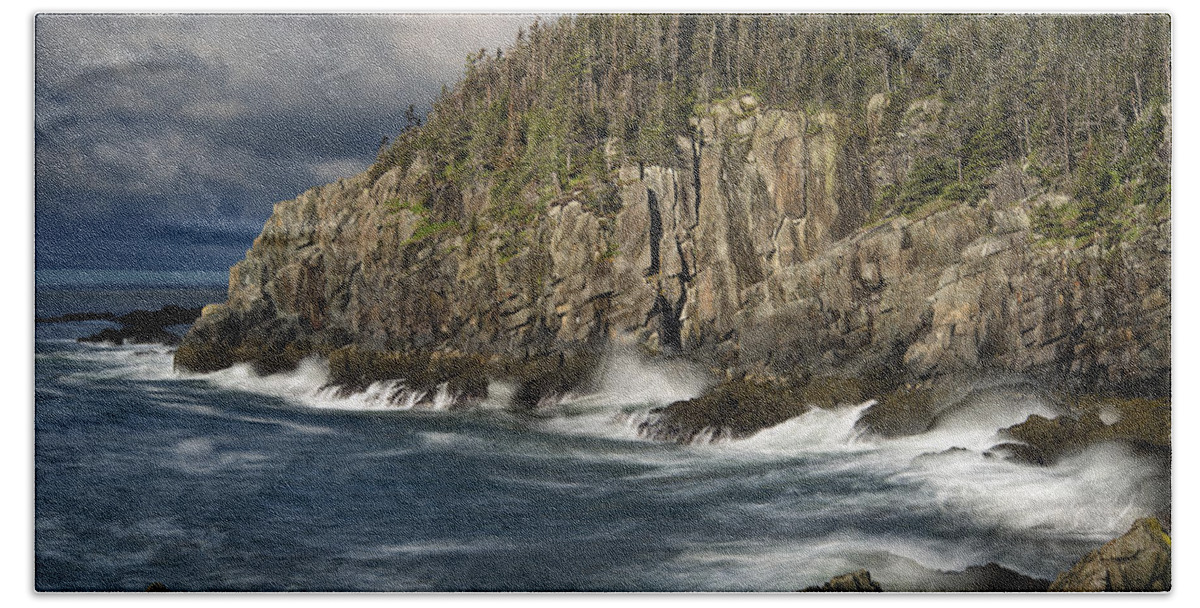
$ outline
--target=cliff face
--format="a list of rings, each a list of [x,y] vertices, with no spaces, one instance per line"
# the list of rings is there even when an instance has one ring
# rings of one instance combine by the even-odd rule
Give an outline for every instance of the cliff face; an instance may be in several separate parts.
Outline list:
[[[1062,195],[1035,194],[1016,169],[999,170],[987,198],[974,205],[929,205],[911,214],[866,224],[872,207],[872,181],[905,165],[912,150],[874,150],[833,112],[812,114],[763,108],[750,96],[712,106],[694,121],[695,137],[678,139],[680,167],[626,165],[615,167],[610,204],[599,204],[577,191],[550,200],[536,220],[517,231],[481,219],[490,203],[486,187],[460,193],[468,218],[453,226],[432,221],[415,196],[422,172],[392,170],[372,184],[365,174],[314,189],[278,205],[246,257],[231,270],[228,302],[208,307],[178,349],[176,364],[201,371],[256,360],[268,371],[287,366],[309,352],[325,353],[349,344],[376,350],[452,351],[514,357],[586,350],[610,340],[637,343],[650,352],[678,351],[721,369],[766,375],[887,373],[911,381],[974,370],[1005,370],[1072,385],[1079,390],[1163,395],[1170,392],[1170,221],[1144,215],[1128,239],[1085,246],[1045,240],[1030,227],[1030,213],[1036,206],[1070,204]],[[917,147],[925,104],[907,126]]]

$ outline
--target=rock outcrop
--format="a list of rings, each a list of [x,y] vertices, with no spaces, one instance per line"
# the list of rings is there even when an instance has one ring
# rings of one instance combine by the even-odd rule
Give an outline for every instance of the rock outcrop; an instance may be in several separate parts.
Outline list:
[[[993,562],[982,566],[970,566],[960,572],[948,572],[930,582],[928,591],[957,592],[1042,592],[1047,591],[1050,581],[1026,576]]]
[[[870,150],[839,114],[773,110],[745,97],[715,105],[695,119],[694,136],[678,140],[679,166],[617,166],[608,196],[574,192],[540,203],[545,209],[527,225],[496,221],[486,183],[460,193],[461,220],[433,222],[419,200],[421,168],[388,172],[374,182],[365,174],[323,186],[278,204],[254,245],[231,271],[228,302],[207,307],[176,353],[176,365],[201,372],[253,360],[265,372],[286,368],[311,353],[326,355],[348,346],[373,352],[412,351],[473,354],[502,369],[519,360],[594,350],[605,341],[633,342],[649,353],[678,352],[707,365],[726,378],[848,377],[895,387],[965,372],[1009,371],[1072,390],[1160,397],[1170,393],[1170,220],[1144,214],[1126,241],[1088,244],[1047,240],[1030,228],[1031,209],[1061,202],[1056,195],[996,186],[988,198],[971,205],[936,205],[868,224],[873,179],[904,164],[905,150],[887,167],[866,161],[888,151]],[[912,121],[936,120],[936,103],[923,101]]]
[[[864,569],[834,577],[820,586],[813,586],[803,589],[807,592],[879,592],[883,591],[880,585],[871,579],[870,573]]]
[[[1167,591],[1171,590],[1171,541],[1156,519],[1148,518],[1136,521],[1128,532],[1087,555],[1068,571],[1060,573],[1050,586],[1049,591],[1116,591],[1139,592]]]
[[[66,322],[86,320],[109,320],[120,324],[120,328],[106,328],[96,333],[79,339],[80,342],[103,342],[117,345],[126,344],[146,344],[151,343],[174,345],[180,343],[180,336],[167,330],[167,327],[190,324],[200,315],[201,308],[187,308],[169,304],[156,311],[137,310],[118,316],[108,313],[76,313],[50,319],[39,319],[38,322]]]
[[[1131,444],[1144,450],[1160,452],[1164,458],[1169,458],[1171,433],[1171,412],[1169,403],[1142,399],[1103,399],[1088,397],[1071,404],[1071,413],[1050,419],[1041,416],[1033,415],[1023,422],[1003,430],[1000,435],[1016,442],[1001,444],[1001,451],[1008,450],[1019,459],[1042,464],[1052,463],[1065,455],[1077,453],[1089,445],[1105,441],[1118,441]]]

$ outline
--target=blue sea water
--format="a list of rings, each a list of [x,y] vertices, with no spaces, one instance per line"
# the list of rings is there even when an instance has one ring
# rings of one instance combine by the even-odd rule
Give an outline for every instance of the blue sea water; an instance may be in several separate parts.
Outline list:
[[[325,363],[310,359],[294,372],[259,378],[243,365],[207,375],[175,371],[168,346],[87,346],[74,341],[106,323],[39,324],[35,344],[36,587],[40,590],[140,590],[157,581],[174,590],[468,590],[792,591],[864,566],[889,590],[934,588],[941,572],[994,561],[1030,576],[1049,578],[1101,543],[1125,531],[1134,519],[1162,508],[1168,482],[1159,464],[1118,445],[1102,445],[1051,467],[1032,467],[985,456],[999,429],[1034,413],[1053,414],[1051,404],[1026,391],[985,392],[924,435],[894,440],[863,438],[853,428],[866,403],[814,411],[743,441],[683,446],[642,440],[635,429],[650,407],[701,393],[706,382],[698,370],[614,351],[603,368],[601,387],[536,417],[512,415],[503,406],[511,387],[495,382],[488,402],[474,410],[413,410],[387,400],[388,385],[342,399],[325,388]],[[170,284],[38,283],[38,316],[85,310],[126,310],[222,301],[223,287],[192,277]]]

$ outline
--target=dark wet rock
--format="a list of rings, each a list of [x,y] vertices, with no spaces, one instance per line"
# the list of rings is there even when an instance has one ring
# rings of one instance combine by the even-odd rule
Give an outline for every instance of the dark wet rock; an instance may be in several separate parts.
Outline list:
[[[1065,410],[1047,395],[1046,391],[1022,376],[1003,373],[972,373],[948,376],[920,383],[906,384],[880,394],[876,403],[865,410],[856,424],[856,429],[863,433],[888,438],[921,434],[955,419],[961,421],[974,408],[995,408],[997,403],[1017,404],[1029,400],[1035,400],[1053,409]]]
[[[1014,441],[1000,444],[991,450],[996,454],[1035,464],[1051,464],[1064,456],[1078,453],[1088,446],[1105,441],[1117,441],[1132,445],[1143,451],[1170,451],[1171,409],[1169,402],[1159,400],[1086,397],[1072,404],[1072,413],[1051,419],[1033,414],[1023,422],[1003,430],[1001,435]]]
[[[836,376],[813,376],[805,384],[799,393],[799,398],[807,405],[828,409],[841,405],[860,404],[868,398],[870,388],[869,383],[857,378]]]
[[[513,408],[524,411],[533,411],[553,405],[570,393],[586,389],[589,385],[600,365],[600,358],[596,353],[578,352],[528,358],[520,363],[507,365],[507,375],[517,378],[518,387],[513,397]]]
[[[272,316],[271,306],[265,304],[246,310],[235,309],[221,304],[206,305],[188,333],[193,339],[186,337],[176,350],[175,367],[197,372],[211,372],[244,362],[251,363],[256,373],[266,375],[294,370],[302,359],[312,356],[327,357],[335,350],[352,342],[346,332],[338,330],[313,332],[307,321],[296,316]]]
[[[431,403],[444,384],[446,393],[456,407],[462,407],[486,399],[488,392],[488,379],[491,367],[488,361],[478,356],[455,353],[419,351],[404,352],[388,351],[373,351],[351,345],[332,351],[329,355],[330,385],[338,387],[340,394],[347,395],[363,391],[373,383],[392,380],[399,381],[401,389],[392,394],[395,400],[407,399],[411,395],[418,396],[417,405]]]
[[[156,311],[137,310],[118,316],[114,320],[126,326],[141,327],[166,327],[176,325],[192,324],[201,314],[201,308],[186,308],[175,305],[169,304]]]
[[[805,592],[879,592],[883,591],[880,585],[871,579],[870,573],[865,568],[857,571],[836,576],[820,586],[811,586],[804,589]]]
[[[658,440],[689,443],[704,435],[711,435],[713,439],[727,438],[734,439],[750,436],[763,429],[777,425],[810,409],[801,396],[801,391],[793,385],[777,381],[757,381],[743,378],[722,383],[698,398],[673,403],[652,413],[652,417],[640,425],[638,430],[642,436]]]
[[[1007,442],[996,445],[984,452],[984,457],[1006,459],[1038,466],[1043,466],[1050,464],[1045,459],[1045,454],[1039,449],[1026,444],[1013,442]]]
[[[147,344],[154,343],[172,345],[180,343],[181,337],[166,330],[166,327],[192,323],[201,313],[201,308],[185,308],[174,305],[167,305],[156,311],[138,310],[118,316],[110,316],[106,320],[114,321],[120,324],[121,328],[106,328],[96,333],[79,339],[80,342],[122,344]],[[64,315],[64,317],[81,316],[93,317],[100,313],[79,313],[75,315]]]
[[[982,566],[971,566],[960,572],[949,572],[940,578],[931,586],[930,591],[995,592],[1046,592],[1050,584],[1049,580],[1031,578],[993,562]]]
[[[856,423],[856,428],[868,433],[884,437],[893,437],[913,435],[928,431],[932,425],[941,403],[949,396],[947,390],[934,388],[906,386],[880,397],[876,403],[865,410]]]
[[[866,579],[889,591],[904,592],[1046,592],[1051,581],[1027,576],[994,562],[983,565],[970,566],[961,571],[946,571],[929,568],[909,559],[890,556],[892,563],[880,562],[865,557],[865,563],[858,563],[864,568],[857,572],[836,577],[821,587],[810,587],[804,590],[839,590],[829,588],[836,582],[845,590],[856,590],[855,574],[860,587],[863,583],[863,576],[868,569],[876,571],[882,582],[871,579]]]
[[[194,340],[190,341],[186,339],[179,344],[174,357],[174,367],[181,369],[203,373],[224,369],[236,362],[233,357],[231,351],[218,343],[198,341]]]
[[[1093,551],[1067,571],[1061,573],[1049,587],[1049,591],[1117,591],[1148,592],[1169,591],[1171,587],[1171,540],[1156,518],[1144,518],[1136,521],[1127,533]]]
[[[133,327],[131,328],[107,328],[85,337],[79,338],[78,342],[91,343],[107,343],[116,345],[129,344],[161,344],[170,346],[178,344],[181,337],[158,327]]]

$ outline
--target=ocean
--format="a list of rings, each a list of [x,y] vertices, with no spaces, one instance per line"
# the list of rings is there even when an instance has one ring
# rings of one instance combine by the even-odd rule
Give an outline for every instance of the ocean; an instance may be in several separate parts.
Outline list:
[[[1100,444],[1047,468],[989,457],[999,430],[1035,414],[1055,415],[1050,402],[1029,389],[983,390],[925,434],[893,440],[862,436],[854,424],[870,402],[810,412],[744,440],[681,446],[640,439],[636,428],[650,408],[701,394],[708,382],[701,370],[614,350],[605,360],[599,389],[535,416],[507,411],[504,401],[514,387],[493,383],[488,401],[472,410],[414,410],[388,400],[388,384],[341,399],[326,387],[326,365],[312,358],[290,373],[258,378],[246,365],[204,375],[174,370],[169,346],[102,346],[74,341],[110,324],[94,321],[37,325],[35,333],[35,583],[38,590],[142,590],[154,582],[173,590],[283,591],[791,591],[864,567],[887,590],[937,590],[949,572],[993,562],[1029,576],[1050,579],[1100,544],[1125,532],[1136,518],[1160,511],[1169,493],[1169,474],[1155,461],[1118,444]],[[43,275],[37,282],[37,316],[223,302],[224,289],[215,273]]]

